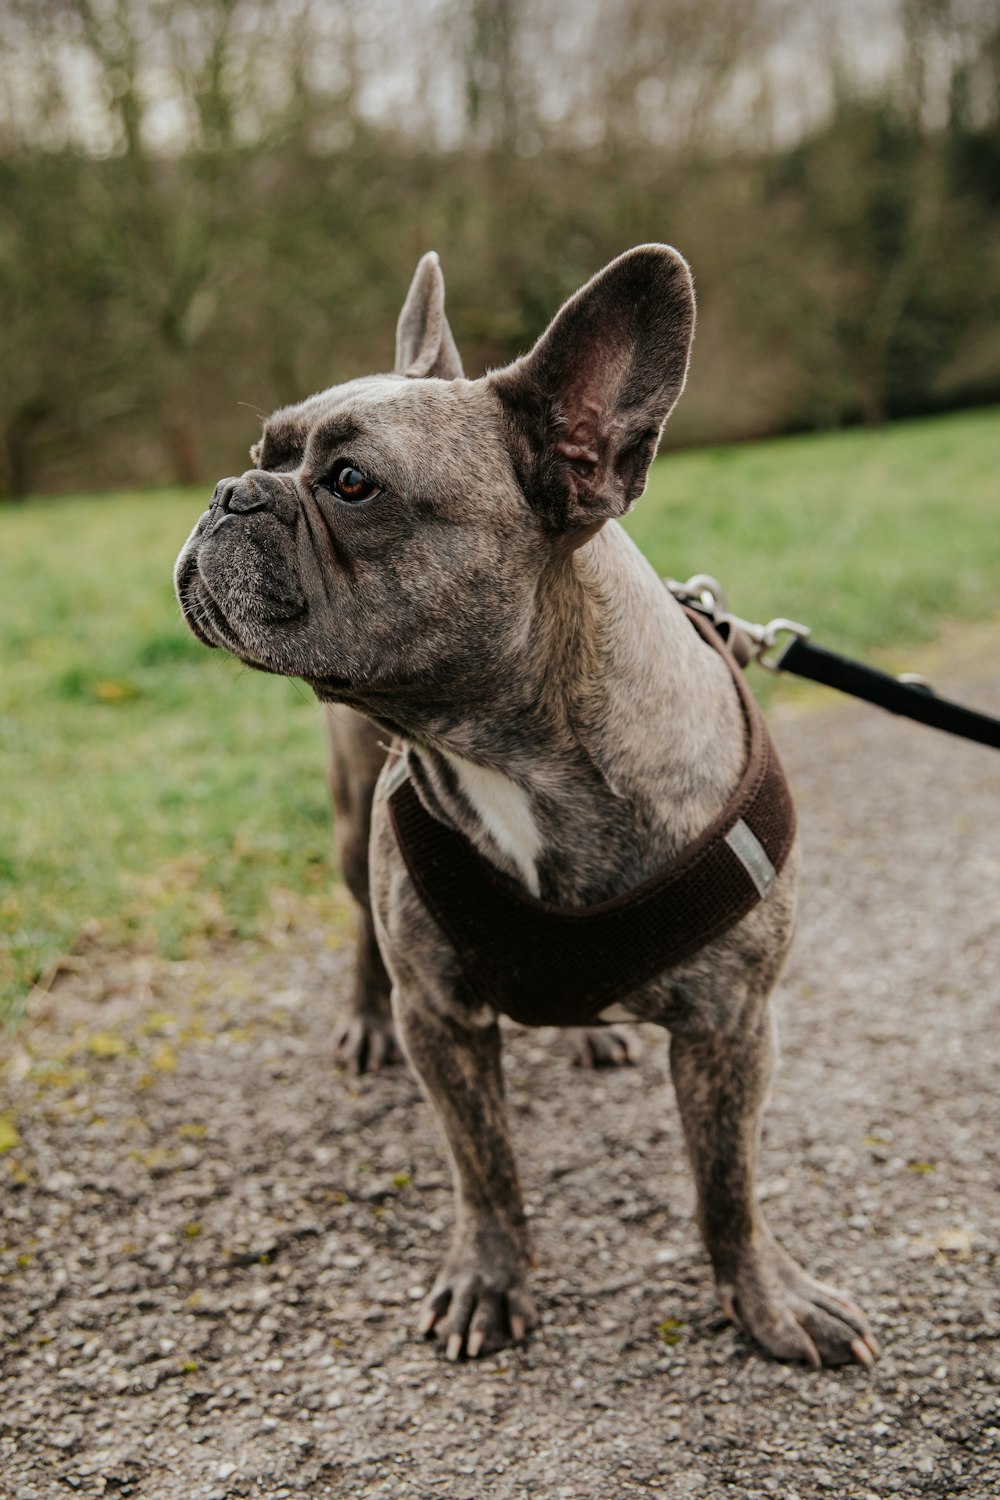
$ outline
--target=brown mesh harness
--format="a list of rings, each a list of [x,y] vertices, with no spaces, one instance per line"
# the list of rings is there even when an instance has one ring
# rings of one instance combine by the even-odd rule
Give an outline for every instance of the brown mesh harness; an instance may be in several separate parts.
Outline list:
[[[729,648],[703,616],[687,609],[692,625],[729,665],[739,693],[747,728],[748,760],[741,782],[726,807],[704,832],[663,869],[624,894],[591,906],[566,908],[536,898],[482,857],[465,837],[429,814],[405,773],[388,795],[391,819],[404,861],[426,908],[456,950],[464,975],[477,996],[524,1026],[576,1026],[592,1024],[601,1011],[636,988],[691,956],[739,922],[769,891],[788,856],[795,834],[795,810],[786,778],[759,709]]]

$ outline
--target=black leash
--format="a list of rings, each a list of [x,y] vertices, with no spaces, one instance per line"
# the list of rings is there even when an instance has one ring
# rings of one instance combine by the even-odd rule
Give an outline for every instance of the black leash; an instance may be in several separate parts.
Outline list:
[[[696,575],[683,584],[667,579],[667,586],[681,601],[705,613],[729,640],[740,659],[756,660],[769,670],[794,675],[822,684],[919,723],[1000,750],[1000,720],[938,696],[925,680],[909,673],[899,678],[811,643],[809,628],[782,617],[763,626],[729,614],[720,585],[708,575]],[[776,657],[770,655],[785,634],[792,637]]]
[[[889,711],[954,735],[1000,750],[1000,721],[939,696],[924,682],[901,679],[823,648],[802,637],[794,637],[774,663],[774,669],[808,679],[877,705]]]

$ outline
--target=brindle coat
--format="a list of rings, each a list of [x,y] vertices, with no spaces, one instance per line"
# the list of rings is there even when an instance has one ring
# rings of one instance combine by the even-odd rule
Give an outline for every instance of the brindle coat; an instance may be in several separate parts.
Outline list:
[[[254,454],[255,469],[221,483],[178,560],[175,583],[187,620],[198,636],[265,670],[304,676],[322,700],[355,709],[406,744],[411,777],[427,808],[462,831],[489,860],[545,899],[571,907],[615,897],[662,867],[717,815],[739,782],[745,754],[742,713],[725,663],[697,639],[676,603],[615,521],[641,494],[662,425],[683,388],[695,315],[688,267],[671,248],[652,245],[622,255],[569,301],[528,356],[475,382],[460,377],[436,256],[422,260],[400,321],[396,375],[348,382],[273,415]],[[792,935],[795,861],[792,857],[767,899],[727,935],[626,998],[626,1013],[670,1029],[672,1073],[698,1192],[699,1220],[724,1308],[776,1356],[828,1363],[871,1360],[878,1347],[861,1311],[838,1291],[813,1281],[777,1244],[754,1198],[754,1162],[773,1045],[768,1000]],[[371,904],[401,1041],[442,1124],[452,1160],[457,1202],[454,1241],[420,1318],[455,1358],[518,1340],[536,1320],[528,1279],[530,1247],[504,1108],[497,1017],[469,988],[452,949],[415,894],[391,831],[381,782],[371,818]],[[355,893],[365,900],[361,848],[352,861]]]

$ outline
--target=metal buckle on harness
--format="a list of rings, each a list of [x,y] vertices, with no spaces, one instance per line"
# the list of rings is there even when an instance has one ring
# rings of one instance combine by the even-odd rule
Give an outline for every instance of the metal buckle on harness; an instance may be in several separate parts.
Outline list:
[[[784,617],[777,617],[766,624],[754,623],[727,611],[724,591],[718,580],[707,574],[696,574],[683,583],[669,578],[665,580],[666,586],[676,598],[704,611],[717,627],[728,627],[742,632],[752,643],[754,660],[769,671],[779,671],[775,660],[767,655],[777,644],[781,636],[790,635],[800,639],[808,639],[811,634],[810,627]]]

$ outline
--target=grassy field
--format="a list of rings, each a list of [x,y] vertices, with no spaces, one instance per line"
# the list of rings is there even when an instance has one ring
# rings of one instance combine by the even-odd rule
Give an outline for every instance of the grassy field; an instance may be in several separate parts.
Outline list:
[[[205,492],[167,492],[49,499],[0,510],[0,1013],[14,1016],[27,989],[82,938],[140,945],[176,955],[208,937],[268,936],[289,920],[290,892],[342,933],[345,902],[333,888],[321,727],[312,697],[296,683],[255,674],[197,644],[181,623],[170,582],[173,558],[206,499]],[[735,611],[759,618],[783,613],[810,622],[822,643],[849,651],[892,650],[931,637],[945,618],[975,620],[1000,614],[1000,409],[894,427],[679,454],[660,461],[629,528],[659,569],[679,577],[706,570],[723,580]]]
[[[698,571],[713,574],[725,585],[733,611],[755,620],[780,615],[810,623],[822,644],[851,653],[902,646],[933,638],[943,619],[974,620],[1000,615],[1000,409],[996,408],[887,427],[707,449],[670,456],[656,465],[648,491],[629,521],[629,530],[659,571],[681,578]]]

